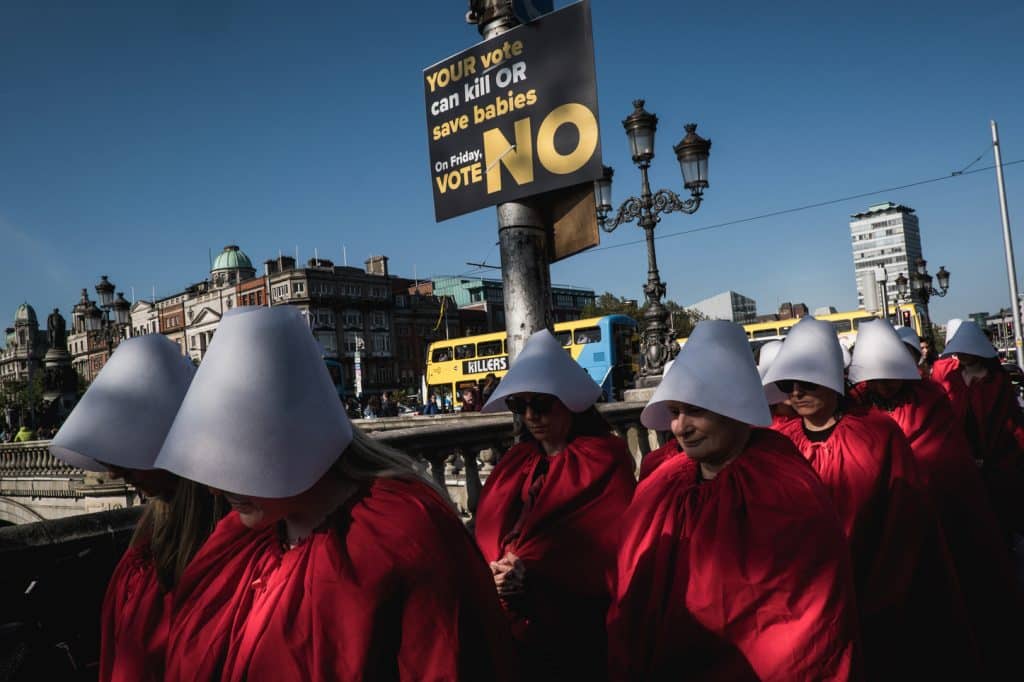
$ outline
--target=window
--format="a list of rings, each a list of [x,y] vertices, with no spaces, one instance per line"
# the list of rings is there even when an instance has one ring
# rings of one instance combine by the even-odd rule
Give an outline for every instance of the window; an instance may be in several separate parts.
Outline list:
[[[391,338],[389,334],[383,333],[376,333],[372,335],[373,350],[374,352],[385,353],[390,353],[391,349]]]
[[[293,286],[295,294],[299,294],[304,293],[305,289],[305,282],[295,282]]]
[[[446,362],[452,359],[452,347],[442,347],[440,348],[436,348],[432,351],[431,362]]]
[[[601,341],[601,331],[599,327],[591,327],[588,328],[576,330],[575,335],[575,343],[578,344],[596,343]]]
[[[563,331],[559,332],[556,332],[554,336],[563,347],[570,345],[572,340],[572,335],[571,331]]]
[[[352,327],[361,328],[362,326],[362,316],[361,312],[354,310],[346,310],[342,313],[343,325],[347,328],[354,328]]]
[[[500,355],[503,353],[502,344],[501,340],[485,342],[478,343],[477,352],[480,357]]]
[[[346,284],[341,287],[342,293],[347,296],[354,297],[358,297],[362,295],[362,290],[361,286],[352,284]]]
[[[836,332],[836,333],[840,333],[849,332],[853,330],[852,320],[838,320],[836,321],[832,321],[831,324]]]
[[[370,288],[370,296],[376,298],[387,298],[388,294],[388,290],[384,287],[374,286]]]
[[[343,338],[345,351],[348,353],[356,353],[358,342],[358,337],[356,333],[350,332],[345,333]]]
[[[565,308],[569,308],[573,307],[573,298],[571,295],[563,294],[556,294],[554,297],[555,301],[555,305],[561,307]]]
[[[316,334],[317,340],[325,352],[335,354],[337,353],[337,340],[335,334],[332,332],[320,332]]]
[[[395,296],[395,305],[398,307],[405,308],[407,305],[407,296],[399,294]]]
[[[375,329],[386,329],[388,328],[386,312],[381,311],[371,311],[371,327]]]
[[[765,329],[763,330],[757,330],[753,332],[753,338],[756,339],[774,337],[779,336],[778,329]]]
[[[470,359],[475,357],[475,349],[474,344],[463,344],[461,345],[455,346],[455,358],[460,360],[463,359]]]
[[[393,371],[391,367],[378,367],[376,371],[376,376],[379,383],[389,382],[393,381]]]

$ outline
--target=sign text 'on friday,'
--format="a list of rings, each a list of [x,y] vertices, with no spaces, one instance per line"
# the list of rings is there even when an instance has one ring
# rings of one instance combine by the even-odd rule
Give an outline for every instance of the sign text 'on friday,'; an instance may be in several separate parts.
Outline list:
[[[436,219],[440,221],[489,206],[596,180],[602,173],[592,33],[589,0],[585,0],[515,28],[423,70],[431,177]]]

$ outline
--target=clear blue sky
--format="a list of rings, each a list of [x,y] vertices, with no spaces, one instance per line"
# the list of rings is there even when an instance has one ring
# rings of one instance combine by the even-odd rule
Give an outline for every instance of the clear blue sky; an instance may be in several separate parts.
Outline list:
[[[80,291],[105,274],[130,296],[167,295],[206,276],[209,252],[236,242],[257,262],[298,247],[303,260],[318,252],[339,262],[345,244],[350,265],[384,252],[395,274],[427,276],[468,272],[467,261],[499,262],[493,209],[434,224],[428,169],[421,69],[478,41],[475,27],[464,24],[465,1],[352,2],[230,2],[206,0],[95,3],[7,0],[0,7],[0,323],[10,325],[16,305],[28,299],[42,318],[55,306],[68,317]],[[1024,5],[1016,0],[969,3],[934,0],[844,3],[753,1],[718,3],[594,0],[593,11],[604,161],[616,168],[616,200],[639,190],[620,122],[640,95],[661,119],[652,178],[656,185],[682,190],[671,146],[691,119],[714,142],[706,204],[695,216],[667,215],[657,230],[666,234],[940,176],[962,168],[984,152],[975,168],[992,164],[988,120],[1000,122],[1004,161],[1024,159],[1024,54],[1020,42]],[[658,240],[659,259],[670,297],[685,305],[729,288],[754,297],[762,313],[787,300],[852,309],[856,302],[847,215],[886,199],[916,208],[933,273],[941,263],[953,272],[951,294],[931,305],[937,320],[1008,303],[994,170],[955,179],[724,228]],[[647,264],[642,243],[583,254],[553,266],[553,280],[641,299]],[[1023,164],[1007,168],[1006,179],[1019,248],[1024,241],[1024,168]],[[628,224],[604,239],[604,248],[636,240],[643,233]]]

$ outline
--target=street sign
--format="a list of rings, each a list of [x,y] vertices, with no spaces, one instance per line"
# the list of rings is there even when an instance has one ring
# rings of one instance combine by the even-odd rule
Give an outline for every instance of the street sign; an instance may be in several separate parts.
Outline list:
[[[440,221],[490,206],[595,180],[602,174],[592,32],[589,0],[582,1],[490,39],[423,70],[424,79],[430,170],[436,220]]]

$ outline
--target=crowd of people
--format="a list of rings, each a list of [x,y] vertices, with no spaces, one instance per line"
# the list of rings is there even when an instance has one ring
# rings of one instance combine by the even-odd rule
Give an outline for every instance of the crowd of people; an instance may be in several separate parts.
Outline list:
[[[122,475],[150,498],[129,549],[110,580],[102,612],[101,680],[847,680],[1012,678],[1023,610],[1013,551],[1024,530],[1024,421],[1011,388],[978,326],[963,322],[924,378],[919,339],[903,338],[884,320],[862,325],[854,352],[845,354],[829,324],[805,317],[782,342],[761,349],[757,364],[743,329],[725,321],[698,324],[640,416],[645,427],[672,435],[664,446],[644,456],[637,481],[633,456],[595,407],[602,390],[545,329],[532,336],[500,384],[462,395],[462,404],[485,413],[510,411],[517,416],[517,443],[500,458],[484,485],[469,529],[435,485],[418,474],[413,459],[365,435],[345,414],[303,318],[288,307],[236,309],[225,316],[199,370],[182,361],[175,345],[157,334],[122,342],[51,444],[52,454],[76,466]]]

